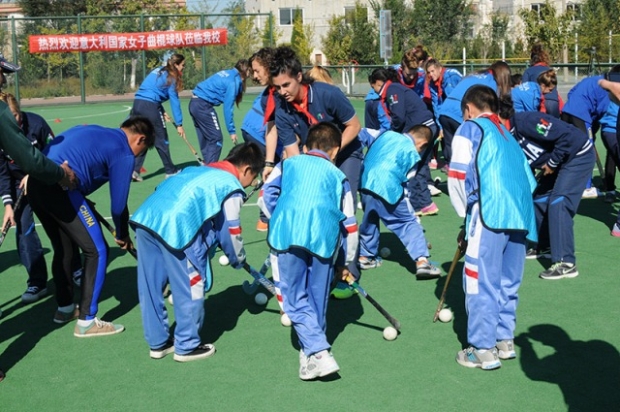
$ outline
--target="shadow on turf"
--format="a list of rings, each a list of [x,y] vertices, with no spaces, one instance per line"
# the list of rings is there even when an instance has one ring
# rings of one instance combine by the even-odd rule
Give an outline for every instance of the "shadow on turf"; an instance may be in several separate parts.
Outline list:
[[[454,314],[452,322],[453,324],[453,329],[457,335],[457,338],[463,347],[467,347],[467,316],[465,308],[465,298],[462,286],[462,280],[463,262],[459,261],[455,268],[446,292],[446,296],[444,302],[444,307],[450,308]],[[438,303],[444,288],[451,262],[446,262],[442,264],[443,272],[447,274],[439,278],[436,285],[435,293]],[[428,314],[431,319],[434,313],[435,307],[432,313]]]
[[[617,213],[617,208],[612,204],[604,202],[601,197],[596,199],[582,199],[578,208],[578,214],[601,222],[611,230],[612,226],[616,221]]]
[[[531,380],[557,384],[563,393],[564,399],[569,411],[606,411],[617,410],[620,403],[620,373],[620,353],[608,342],[597,340],[586,341],[572,340],[566,331],[555,325],[541,324],[530,327],[527,333],[523,333],[515,338],[515,344],[521,349],[517,352],[524,373]],[[539,358],[532,344],[534,342],[553,348],[556,352],[545,357]]]
[[[253,296],[246,295],[240,285],[236,285],[214,294],[208,293],[205,302],[205,320],[204,325],[200,334],[202,342],[206,342],[215,343],[225,332],[233,330],[236,326],[239,319],[243,312],[247,310],[251,313],[258,313],[264,310],[264,307],[260,307],[254,303]],[[264,293],[263,289],[259,290]],[[245,299],[239,298],[244,296]]]

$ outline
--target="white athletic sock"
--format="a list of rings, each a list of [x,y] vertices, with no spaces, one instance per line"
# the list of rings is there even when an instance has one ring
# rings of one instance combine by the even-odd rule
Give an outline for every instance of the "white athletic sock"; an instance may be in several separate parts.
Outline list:
[[[69,304],[71,305],[60,307],[58,307],[58,311],[62,312],[63,313],[71,313],[73,312],[75,308],[75,304]]]
[[[94,322],[94,319],[90,320],[84,320],[78,319],[77,324],[81,327],[86,327],[90,325]]]

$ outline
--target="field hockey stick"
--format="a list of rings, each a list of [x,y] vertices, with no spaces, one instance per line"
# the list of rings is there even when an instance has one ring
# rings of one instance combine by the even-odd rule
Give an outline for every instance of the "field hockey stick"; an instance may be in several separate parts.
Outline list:
[[[114,238],[116,238],[116,231],[108,221],[94,208],[94,204],[92,202],[88,201],[95,216],[98,221],[111,233]],[[138,258],[136,249],[131,248],[133,249],[126,249],[128,253],[130,253],[137,261],[137,257]]]
[[[259,272],[253,268],[246,262],[243,267],[253,278],[272,294],[277,297],[277,291],[276,293],[275,285]]]
[[[259,181],[247,195],[245,196],[244,203],[248,201],[254,194],[262,188],[264,182],[263,181]]]
[[[346,280],[349,285],[353,287],[369,301],[385,318],[398,332],[401,326],[399,321],[392,316],[373,298],[359,285],[351,275],[348,275]]]
[[[251,283],[246,280],[243,282],[242,287],[243,291],[248,295],[254,294],[257,290],[260,284],[256,279]],[[266,273],[271,266],[270,256],[268,256],[263,263],[258,273],[264,277]]]
[[[4,226],[0,235],[0,246],[2,245],[9,230],[11,226],[11,224],[10,220],[6,222],[5,226]],[[15,212],[20,207],[23,200],[25,196],[25,190],[22,190],[15,203],[13,209]]]
[[[457,246],[451,265],[449,269],[439,302],[433,318],[434,324],[438,319],[440,311],[442,310],[445,299],[448,286],[456,266],[462,255],[461,247]]]
[[[188,140],[184,132],[181,136],[198,162],[201,166],[205,166],[207,165],[205,161],[200,157],[198,153]],[[176,124],[173,126],[177,127]]]

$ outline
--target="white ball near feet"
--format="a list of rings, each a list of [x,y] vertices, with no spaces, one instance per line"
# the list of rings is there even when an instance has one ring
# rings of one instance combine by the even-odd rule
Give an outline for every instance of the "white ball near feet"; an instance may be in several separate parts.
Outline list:
[[[453,317],[453,313],[450,309],[446,308],[444,308],[439,312],[439,316],[438,317],[440,321],[446,323],[451,321]]]
[[[392,341],[396,339],[398,334],[398,332],[394,327],[388,326],[390,327],[386,327],[383,331],[383,336],[385,340]]]
[[[280,319],[282,326],[289,327],[293,324],[292,323],[290,319],[286,313],[283,313]]]
[[[268,300],[267,296],[263,293],[259,293],[255,295],[255,303],[262,306],[266,304]]]
[[[386,258],[390,256],[391,252],[391,250],[387,247],[385,247],[380,250],[380,255],[382,258]]]
[[[225,266],[229,265],[229,260],[226,255],[222,255],[221,257],[220,255],[219,261],[220,265]]]

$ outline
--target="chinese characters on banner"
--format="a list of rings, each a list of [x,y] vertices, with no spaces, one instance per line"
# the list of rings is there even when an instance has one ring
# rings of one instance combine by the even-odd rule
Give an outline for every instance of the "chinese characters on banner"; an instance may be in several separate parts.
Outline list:
[[[122,33],[100,34],[81,34],[71,35],[67,34],[51,35],[35,35],[29,36],[29,53],[77,52],[102,51],[126,51],[147,50],[163,48],[176,48],[221,45],[227,44],[227,29],[223,28],[198,30],[151,32]]]

